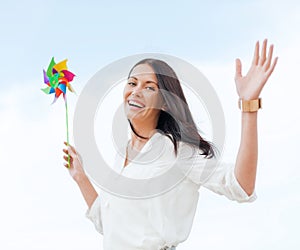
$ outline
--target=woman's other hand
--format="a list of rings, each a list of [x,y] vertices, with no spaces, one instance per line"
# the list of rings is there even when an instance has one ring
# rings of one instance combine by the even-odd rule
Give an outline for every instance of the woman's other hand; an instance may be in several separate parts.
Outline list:
[[[84,177],[86,177],[79,154],[77,152],[74,147],[66,142],[63,143],[68,147],[62,150],[65,154],[63,157],[66,162],[64,164],[65,167],[68,168],[70,174],[75,181],[78,182]]]

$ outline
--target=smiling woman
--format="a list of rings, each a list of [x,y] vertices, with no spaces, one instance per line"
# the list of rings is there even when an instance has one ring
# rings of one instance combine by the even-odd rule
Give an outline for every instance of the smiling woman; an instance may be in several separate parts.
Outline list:
[[[175,171],[166,171],[175,168],[185,173],[184,178],[169,190],[155,197],[140,199],[129,199],[101,190],[97,193],[84,171],[80,158],[74,147],[70,145],[64,150],[66,162],[71,157],[69,172],[78,185],[88,206],[87,216],[94,224],[98,232],[104,235],[104,249],[123,250],[143,249],[150,250],[175,249],[179,244],[187,239],[191,230],[199,196],[198,190],[201,186],[239,202],[250,202],[256,200],[256,195],[254,191],[257,162],[257,112],[259,108],[248,110],[243,105],[250,102],[257,102],[260,92],[275,68],[277,58],[272,62],[273,47],[271,44],[268,55],[266,39],[259,54],[259,43],[256,44],[253,62],[246,76],[242,76],[240,60],[236,60],[236,85],[238,94],[242,104],[242,135],[239,151],[235,164],[218,163],[214,146],[202,138],[198,131],[189,108],[178,78],[172,68],[165,62],[155,59],[145,59],[139,62],[131,69],[123,92],[124,110],[131,128],[131,137],[125,150],[125,159],[117,155],[113,168],[121,176],[134,179],[142,179],[146,184],[150,179],[163,173],[170,173],[170,179]]]

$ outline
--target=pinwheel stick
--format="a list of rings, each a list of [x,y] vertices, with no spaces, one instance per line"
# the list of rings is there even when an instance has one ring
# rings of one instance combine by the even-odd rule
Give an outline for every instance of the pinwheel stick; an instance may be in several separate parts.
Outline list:
[[[65,102],[66,118],[66,129],[67,139],[66,137],[67,141],[68,146],[69,144],[69,132],[68,117],[68,111],[67,98],[65,98]],[[70,166],[70,157],[68,154],[68,169]]]

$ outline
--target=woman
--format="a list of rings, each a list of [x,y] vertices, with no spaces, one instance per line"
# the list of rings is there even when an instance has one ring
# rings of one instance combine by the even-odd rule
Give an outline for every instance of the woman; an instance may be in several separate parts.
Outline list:
[[[267,40],[263,41],[261,52],[257,41],[252,64],[246,76],[241,75],[241,61],[237,58],[235,79],[237,92],[241,101],[242,117],[242,132],[240,145],[234,168],[222,164],[210,171],[216,155],[216,150],[213,145],[202,138],[198,132],[176,74],[165,62],[153,59],[146,59],[137,63],[130,72],[124,91],[124,109],[131,127],[131,139],[126,147],[125,158],[117,157],[113,169],[120,174],[132,178],[144,178],[156,176],[168,170],[175,160],[182,167],[193,166],[184,179],[169,191],[156,197],[146,199],[134,200],[118,197],[103,191],[98,194],[84,172],[81,162],[75,148],[69,145],[64,151],[66,163],[70,159],[69,172],[78,185],[88,206],[87,217],[94,223],[96,228],[104,237],[104,249],[128,250],[139,249],[174,249],[182,242],[186,240],[190,232],[198,200],[198,189],[202,186],[239,202],[249,202],[254,201],[256,197],[254,192],[257,163],[257,112],[260,107],[260,101],[259,97],[263,87],[275,68],[278,58],[272,61],[273,45],[267,50]],[[159,157],[149,157],[149,152],[157,152],[151,145],[159,145],[163,141],[164,151]],[[138,164],[146,159],[147,165]]]

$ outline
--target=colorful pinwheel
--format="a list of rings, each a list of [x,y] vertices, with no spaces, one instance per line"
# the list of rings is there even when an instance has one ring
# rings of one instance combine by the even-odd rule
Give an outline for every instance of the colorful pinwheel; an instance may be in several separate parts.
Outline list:
[[[68,71],[67,64],[66,66],[67,59],[64,60],[58,63],[55,63],[54,58],[53,56],[47,70],[48,71],[43,70],[44,79],[44,83],[48,86],[45,88],[41,89],[44,93],[49,94],[55,94],[52,104],[55,103],[59,96],[63,95],[65,103],[66,117],[67,144],[68,143],[69,145],[69,139],[68,116],[68,110],[66,94],[67,89],[72,92],[75,92],[70,83],[73,79],[75,75],[72,72]],[[69,159],[69,167],[70,165],[70,157]]]
[[[65,100],[66,102],[66,91],[68,87],[69,91],[74,92],[74,91],[70,83],[73,79],[75,75],[72,72],[68,71],[67,64],[66,66],[67,59],[64,60],[58,63],[55,63],[54,58],[53,56],[48,67],[47,72],[43,69],[44,77],[44,83],[48,86],[42,90],[44,93],[49,94],[55,93],[55,95],[53,103],[55,103],[58,98],[62,93]]]

